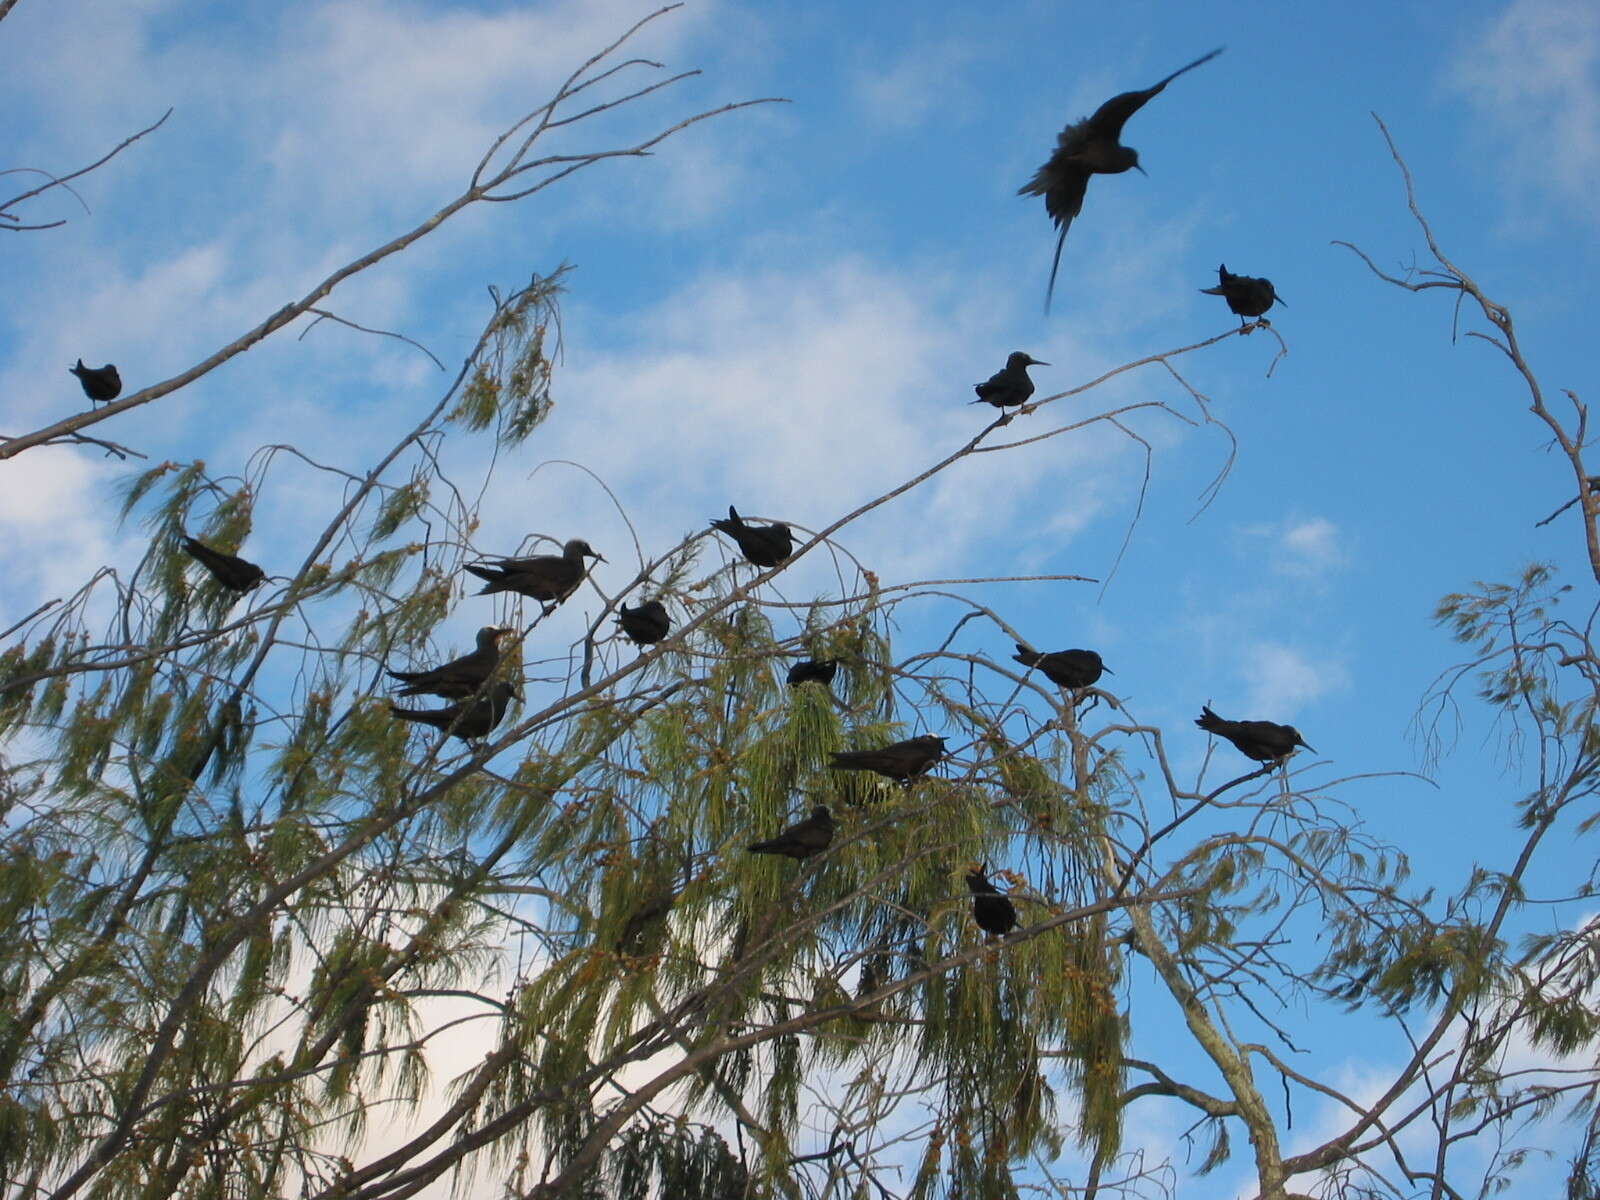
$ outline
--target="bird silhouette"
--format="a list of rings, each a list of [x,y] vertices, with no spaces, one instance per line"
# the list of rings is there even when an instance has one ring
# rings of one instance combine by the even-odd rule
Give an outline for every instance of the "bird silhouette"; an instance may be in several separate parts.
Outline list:
[[[122,383],[116,365],[108,364],[100,368],[87,368],[80,357],[74,367],[69,367],[69,372],[77,377],[85,394],[93,402],[104,402],[112,400],[120,394]]]
[[[782,523],[756,525],[746,522],[737,512],[734,506],[729,505],[729,518],[711,520],[711,527],[734,538],[747,561],[764,568],[777,567],[793,553],[793,538],[789,525]]]
[[[432,695],[454,700],[463,700],[475,694],[498,666],[501,658],[500,641],[513,630],[504,626],[485,626],[478,631],[474,651],[433,668],[416,671],[386,671],[390,677],[407,685],[398,692],[400,696]]]
[[[466,571],[488,582],[477,594],[482,595],[509,591],[524,595],[543,603],[546,617],[579,587],[587,570],[586,558],[607,561],[581,539],[571,539],[564,544],[562,554],[490,559],[482,563],[465,564]]]
[[[393,718],[431,726],[463,740],[483,739],[500,723],[514,698],[521,694],[515,685],[507,680],[494,681],[481,695],[468,700],[458,701],[437,709],[408,709],[391,703],[390,712]]]
[[[1051,272],[1046,305],[1048,313],[1064,241],[1071,222],[1079,214],[1091,174],[1113,174],[1141,168],[1137,151],[1119,144],[1125,122],[1174,79],[1221,54],[1221,47],[1170,74],[1151,88],[1119,94],[1102,104],[1090,117],[1068,125],[1058,134],[1056,150],[1017,194],[1043,196],[1048,213],[1060,231]]]
[[[786,856],[796,860],[803,860],[824,851],[831,843],[835,828],[835,824],[828,808],[820,805],[813,809],[809,817],[787,828],[777,838],[755,843],[747,847],[748,852]]]
[[[1303,747],[1316,753],[1304,740],[1296,727],[1267,721],[1251,720],[1242,721],[1225,719],[1218,716],[1207,706],[1202,707],[1202,716],[1195,721],[1197,726],[1230,742],[1242,753],[1255,760],[1268,763],[1277,763],[1293,753],[1296,747]]]
[[[1233,274],[1228,271],[1225,265],[1220,265],[1218,269],[1220,282],[1218,286],[1200,290],[1203,294],[1223,296],[1230,310],[1241,318],[1241,328],[1246,324],[1246,318],[1262,318],[1275,302],[1280,304],[1285,303],[1276,293],[1271,281],[1266,279]]]
[[[192,557],[201,563],[218,583],[226,589],[241,593],[247,592],[258,586],[267,577],[261,567],[240,557],[219,551],[187,535],[182,535],[183,549]]]
[[[794,686],[810,681],[820,682],[825,688],[830,687],[838,668],[838,660],[808,660],[796,663],[790,667],[787,676],[787,685]]]
[[[998,408],[1024,405],[1034,392],[1035,387],[1027,372],[1027,367],[1031,365],[1051,365],[1020,351],[1009,353],[1005,366],[984,382],[973,386],[979,399],[972,403],[988,403]]]
[[[663,604],[659,599],[646,601],[631,609],[624,603],[619,610],[618,620],[624,633],[636,644],[647,645],[656,643],[667,637],[671,628],[671,621]]]
[[[1004,936],[1017,926],[1018,918],[1014,906],[1007,896],[1000,892],[987,877],[985,869],[980,866],[969,870],[965,877],[967,885],[973,897],[974,917],[978,926],[991,936]]]
[[[867,770],[903,783],[908,783],[925,772],[945,756],[945,739],[938,736],[925,735],[901,741],[879,749],[834,752],[830,766],[840,770]]]
[[[1105,667],[1099,654],[1091,650],[1075,649],[1046,653],[1033,650],[1021,643],[1017,643],[1014,661],[1036,668],[1059,687],[1077,689],[1091,686],[1110,668]]]

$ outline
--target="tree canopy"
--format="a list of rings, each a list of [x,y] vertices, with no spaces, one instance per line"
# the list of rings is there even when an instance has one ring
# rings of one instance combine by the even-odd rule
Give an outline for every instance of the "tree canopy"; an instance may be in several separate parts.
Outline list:
[[[330,462],[284,440],[207,460],[129,464],[118,515],[145,548],[8,624],[0,650],[0,1174],[6,1196],[393,1198],[450,1191],[527,1197],[990,1197],[1169,1194],[1180,1174],[1129,1127],[1154,1105],[1183,1112],[1198,1175],[1243,1164],[1259,1197],[1469,1196],[1516,1185],[1546,1129],[1570,1134],[1568,1195],[1596,1196],[1593,929],[1587,920],[1530,936],[1530,904],[1581,905],[1594,883],[1550,851],[1588,832],[1600,754],[1593,592],[1545,565],[1443,598],[1437,616],[1464,654],[1421,702],[1419,725],[1438,754],[1462,705],[1480,705],[1519,740],[1533,783],[1507,810],[1506,837],[1461,881],[1413,880],[1407,850],[1371,832],[1351,797],[1362,779],[1405,772],[1311,749],[1294,729],[1222,725],[1199,760],[1173,746],[1206,735],[1141,719],[1111,656],[1081,684],[1028,654],[1066,650],[1058,632],[1015,625],[987,579],[896,579],[855,553],[851,535],[881,509],[916,504],[930,482],[979,458],[1108,432],[1148,451],[1157,429],[1197,429],[1227,449],[1200,508],[1225,484],[1234,438],[1186,371],[1247,335],[1270,373],[1290,343],[1266,322],[1162,349],[974,418],[970,434],[862,503],[797,515],[732,496],[751,526],[786,523],[791,538],[750,544],[729,521],[695,511],[675,544],[604,546],[574,589],[487,590],[467,566],[555,554],[591,530],[538,527],[517,547],[481,539],[515,455],[533,454],[560,394],[561,307],[572,273],[552,262],[512,291],[492,290],[480,336],[450,378],[393,421],[393,442],[370,460]],[[474,204],[522,201],[602,160],[643,156],[685,127],[748,107],[735,102],[669,120],[608,150],[543,152],[541,137],[645,100],[687,75],[628,82],[657,64],[622,57],[649,17],[579,66],[554,95],[492,140],[465,189],[409,232],[355,258],[188,370],[0,442],[5,460],[61,444],[134,458],[111,419],[167,398],[292,325],[347,320],[323,305],[337,287]],[[1553,404],[1520,345],[1515,323],[1436,239],[1390,141],[1428,266],[1396,274],[1352,244],[1378,285],[1445,293],[1466,333],[1496,349],[1569,477],[1593,584],[1600,586],[1600,492],[1587,468],[1587,408],[1573,391]],[[1300,1030],[1340,1022],[1397,1031],[1410,1051],[1383,1079],[1352,1089],[1327,1060],[1303,1058]],[[465,655],[471,626],[501,627],[486,672],[405,701],[393,677]],[[295,559],[255,559],[250,534],[273,508],[305,512]],[[990,934],[975,919],[973,875],[993,879],[1015,910],[1015,928]],[[822,808],[833,832],[791,855],[750,852]],[[670,624],[658,640],[626,635],[618,617],[655,600]],[[1168,379],[1167,398],[1123,400],[1113,389],[1138,371]],[[923,737],[908,766],[835,758]],[[1050,573],[1004,580],[1030,588],[1089,587],[1101,580]],[[262,567],[235,580],[185,541]],[[1336,1115],[1306,1134],[1294,1115],[1330,1101]],[[789,682],[802,661],[838,664],[831,677]],[[410,704],[439,713],[432,725],[395,719]]]

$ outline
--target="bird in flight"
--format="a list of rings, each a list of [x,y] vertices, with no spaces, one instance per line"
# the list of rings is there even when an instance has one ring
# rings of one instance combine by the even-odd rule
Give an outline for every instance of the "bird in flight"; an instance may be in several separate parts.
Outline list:
[[[1140,169],[1138,152],[1119,143],[1125,122],[1174,79],[1216,57],[1224,48],[1218,48],[1176,71],[1148,89],[1125,92],[1106,101],[1088,118],[1068,125],[1058,134],[1056,150],[1017,194],[1043,196],[1049,214],[1060,232],[1050,275],[1046,305],[1048,313],[1067,229],[1080,211],[1091,174],[1112,174]]]

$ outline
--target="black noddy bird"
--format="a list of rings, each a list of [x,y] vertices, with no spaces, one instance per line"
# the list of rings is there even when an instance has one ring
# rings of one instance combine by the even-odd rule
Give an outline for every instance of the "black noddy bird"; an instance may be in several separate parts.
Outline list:
[[[979,927],[991,936],[1003,937],[1016,927],[1018,919],[1014,906],[1007,896],[1000,892],[988,878],[984,867],[980,866],[967,871],[966,883],[973,897],[975,921]]]
[[[607,561],[583,539],[572,539],[565,542],[561,555],[541,555],[491,559],[481,563],[466,564],[464,569],[487,583],[477,594],[490,594],[510,591],[541,601],[546,616],[578,589],[587,571],[586,558]]]
[[[905,784],[924,773],[945,756],[945,739],[938,736],[925,735],[901,741],[879,749],[833,752],[831,765],[835,770],[867,770]]]
[[[1024,405],[1034,392],[1035,386],[1026,371],[1029,365],[1051,365],[1020,351],[1013,351],[1008,356],[1005,366],[984,382],[973,386],[979,400],[972,403],[988,403],[998,408]]]
[[[1017,194],[1044,196],[1048,213],[1060,231],[1047,292],[1046,312],[1050,305],[1065,237],[1072,221],[1080,212],[1090,175],[1115,174],[1141,168],[1137,151],[1119,144],[1125,122],[1174,79],[1216,57],[1224,49],[1219,47],[1169,75],[1151,88],[1119,94],[1102,104],[1090,117],[1068,125],[1058,134],[1056,150]]]
[[[825,850],[831,843],[836,827],[828,807],[819,805],[812,810],[811,816],[785,829],[778,837],[747,846],[750,853],[781,855],[797,860],[804,860]]]
[[[656,643],[667,637],[671,628],[671,621],[662,602],[657,599],[646,601],[631,609],[626,604],[622,604],[617,618],[625,634],[636,644],[647,645]]]
[[[391,717],[431,726],[463,740],[472,740],[486,737],[501,722],[514,697],[521,695],[516,685],[501,679],[493,683],[481,694],[469,700],[458,701],[437,709],[409,709],[390,703]]]
[[[796,663],[788,670],[787,681],[788,686],[797,686],[805,682],[814,681],[822,684],[826,688],[830,687],[838,668],[838,660],[808,660]]]
[[[1219,717],[1207,706],[1202,707],[1202,716],[1195,721],[1197,726],[1230,742],[1247,757],[1266,763],[1276,763],[1288,757],[1299,746],[1315,752],[1314,748],[1305,743],[1299,731],[1293,726],[1258,720],[1230,720]]]
[[[1224,265],[1218,266],[1219,283],[1216,287],[1199,290],[1204,294],[1223,296],[1231,311],[1241,318],[1241,328],[1246,324],[1246,318],[1263,318],[1265,313],[1276,303],[1285,303],[1276,293],[1271,281],[1263,278],[1231,274]]]
[[[793,538],[789,525],[779,522],[763,525],[751,524],[740,517],[734,506],[729,505],[729,517],[711,520],[711,527],[732,537],[747,560],[760,567],[769,568],[781,565],[793,553]]]
[[[122,383],[119,373],[115,365],[109,364],[99,368],[87,368],[80,357],[74,367],[67,369],[77,377],[85,394],[93,402],[106,402],[114,399],[120,394]]]
[[[514,630],[505,626],[485,626],[478,631],[474,651],[433,668],[416,671],[385,671],[389,676],[405,685],[399,692],[399,696],[433,695],[452,700],[463,700],[477,693],[499,664],[501,658],[500,641]]]
[[[216,581],[226,589],[241,593],[248,592],[265,580],[266,576],[261,567],[240,557],[219,551],[187,535],[182,535],[183,550],[202,564]]]
[[[1021,643],[1017,643],[1014,661],[1036,668],[1060,688],[1076,688],[1090,687],[1110,668],[1105,667],[1099,653],[1090,650],[1074,649],[1045,653],[1033,650]]]

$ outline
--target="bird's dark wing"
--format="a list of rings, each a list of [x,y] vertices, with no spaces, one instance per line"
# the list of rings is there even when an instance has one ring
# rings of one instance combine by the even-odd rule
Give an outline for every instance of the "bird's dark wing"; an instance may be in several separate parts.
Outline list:
[[[1047,291],[1046,312],[1049,311],[1065,239],[1072,220],[1080,213],[1091,172],[1079,163],[1065,160],[1064,151],[1059,151],[1041,168],[1034,181],[1022,190],[1044,195],[1047,211],[1059,229],[1058,241],[1054,253]]]
[[[1063,227],[1080,213],[1090,173],[1080,154],[1085,140],[1075,134],[1086,124],[1081,122],[1065,129],[1059,137],[1060,144],[1049,160],[1038,169],[1032,179],[1018,190],[1018,195],[1036,195],[1044,197],[1047,211],[1056,224]]]
[[[1091,172],[1082,158],[1082,152],[1089,139],[1091,119],[1066,126],[1058,135],[1058,146],[1048,161],[1039,168],[1032,179],[1018,190],[1018,195],[1043,195],[1048,213],[1060,231],[1055,251],[1047,294],[1046,312],[1048,312],[1066,234],[1072,220],[1080,213]]]
[[[1122,93],[1105,102],[1084,124],[1086,134],[1095,139],[1108,139],[1113,142],[1118,141],[1125,122],[1178,76],[1207,62],[1221,53],[1223,48],[1219,47],[1172,73],[1150,88]]]

